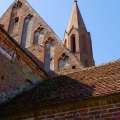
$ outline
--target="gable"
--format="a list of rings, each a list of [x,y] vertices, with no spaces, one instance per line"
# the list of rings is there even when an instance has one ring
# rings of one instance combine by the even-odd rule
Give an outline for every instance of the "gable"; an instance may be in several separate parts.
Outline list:
[[[64,46],[62,42],[58,36],[56,34],[43,19],[43,18],[38,15],[36,11],[32,8],[28,2],[24,0],[22,1],[23,0],[19,1],[22,3],[21,7],[20,7],[15,11],[18,11],[15,17],[16,18],[20,20],[18,21],[17,26],[19,27],[15,28],[12,34],[9,34],[19,43],[17,44],[21,44],[22,39],[27,41],[24,41],[26,47],[29,53],[33,57],[38,58],[36,59],[42,63],[41,66],[44,70],[45,68],[45,56],[46,52],[45,50],[45,46],[48,41],[52,41],[54,45],[54,54],[53,58],[49,58],[50,60],[48,61],[50,65],[48,67],[54,66],[54,68],[52,71],[50,67],[50,69],[48,73],[51,75],[53,73],[54,75],[58,74],[62,74],[61,71],[61,69],[59,69],[59,61],[63,55],[65,55],[69,57],[69,65],[64,67],[63,66],[62,72],[67,69],[74,71],[75,68],[82,68],[82,67],[76,57],[67,50]],[[12,7],[10,7],[8,11],[2,16],[2,20],[0,23],[3,23],[3,25],[5,20],[6,22],[6,16],[10,16]],[[40,39],[37,45],[34,44],[35,37],[35,33],[36,31],[40,31],[41,37],[37,37]],[[30,23],[28,23],[29,25],[29,27],[24,26],[25,20],[27,16],[31,16]],[[9,17],[7,23],[11,20],[11,17]],[[5,24],[5,29],[8,28],[8,25]],[[15,4],[14,2],[13,6]],[[27,30],[27,31],[24,30],[28,29]],[[24,36],[24,37],[21,36],[25,35]],[[52,52],[51,54],[53,54]]]

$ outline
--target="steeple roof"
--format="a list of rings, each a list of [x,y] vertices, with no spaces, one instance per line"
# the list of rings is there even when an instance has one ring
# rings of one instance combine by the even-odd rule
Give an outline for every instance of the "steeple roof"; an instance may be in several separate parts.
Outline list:
[[[74,0],[73,6],[70,19],[66,30],[69,34],[69,32],[73,27],[80,30],[80,31],[83,30],[85,31],[86,29],[83,19],[78,6],[77,0]]]

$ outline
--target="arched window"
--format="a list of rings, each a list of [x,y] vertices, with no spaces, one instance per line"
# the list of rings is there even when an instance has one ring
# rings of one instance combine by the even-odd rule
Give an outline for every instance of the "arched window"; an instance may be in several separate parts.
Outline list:
[[[24,21],[22,33],[21,40],[21,47],[25,48],[26,47],[26,43],[28,35],[30,24],[32,16],[33,15],[28,15],[25,19]]]
[[[19,9],[22,5],[23,4],[19,1],[16,1],[12,9],[11,14],[9,25],[8,32],[10,34],[14,33],[14,30],[18,29],[19,16],[18,18],[17,14]]]
[[[61,58],[59,60],[59,68],[62,69],[68,66],[69,66],[69,57],[64,54],[63,54]]]
[[[54,71],[54,46],[52,44],[50,51],[50,59],[51,57],[50,66],[50,70]]]
[[[71,38],[71,52],[75,53],[76,51],[76,42],[75,35],[72,35]]]
[[[35,31],[34,36],[33,44],[35,45],[38,45],[40,43],[43,33],[42,32],[43,28],[39,28]]]
[[[40,36],[40,34],[41,36],[40,31],[36,31],[34,34],[34,39],[33,44],[36,45],[39,43]]]
[[[8,33],[10,34],[14,33],[14,30],[17,25],[19,18],[18,20],[17,13],[17,7],[13,6],[11,14],[10,23],[9,24]]]
[[[50,41],[46,43],[45,46],[45,65],[44,63],[45,67],[45,70],[49,72],[51,69],[53,72],[54,68],[54,47],[52,43],[50,42],[52,41]]]

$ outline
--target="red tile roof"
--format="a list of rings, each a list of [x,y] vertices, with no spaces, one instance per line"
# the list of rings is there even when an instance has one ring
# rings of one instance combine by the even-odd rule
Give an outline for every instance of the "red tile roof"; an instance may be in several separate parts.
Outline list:
[[[88,68],[86,68],[82,70],[77,71],[73,73],[68,74],[67,76],[71,77],[73,79],[78,80],[83,83],[89,86],[93,86],[94,88],[93,96],[94,95],[102,95],[109,94],[113,93],[118,92],[120,91],[120,60],[106,64],[94,67]]]

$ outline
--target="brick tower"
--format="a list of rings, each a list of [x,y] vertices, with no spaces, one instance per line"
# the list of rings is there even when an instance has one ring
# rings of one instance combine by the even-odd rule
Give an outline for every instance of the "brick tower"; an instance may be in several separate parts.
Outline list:
[[[82,17],[77,3],[77,0],[74,0],[71,16],[66,30],[65,33],[64,41],[64,45],[69,51],[75,55],[81,64],[85,67],[93,66],[94,64],[93,54],[92,49],[91,37],[89,31],[88,33]]]

